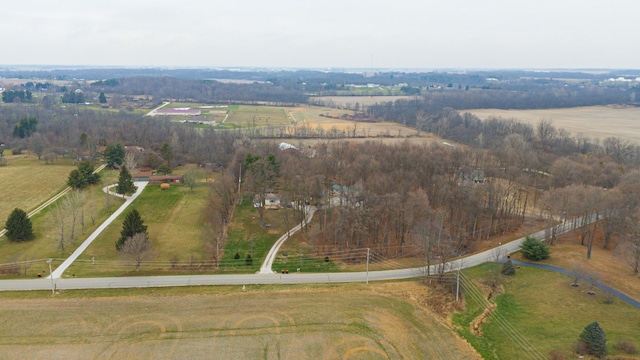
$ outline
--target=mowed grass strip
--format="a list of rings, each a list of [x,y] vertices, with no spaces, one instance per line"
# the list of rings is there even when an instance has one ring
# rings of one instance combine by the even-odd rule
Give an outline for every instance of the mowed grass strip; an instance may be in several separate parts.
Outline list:
[[[640,316],[638,310],[615,298],[611,304],[607,301],[612,299],[601,290],[596,289],[596,295],[588,295],[589,286],[585,284],[577,288],[571,287],[572,278],[554,272],[528,267],[520,267],[514,276],[505,278],[503,283],[505,292],[497,297],[497,310],[482,328],[484,339],[469,338],[468,323],[482,311],[472,302],[468,313],[454,315],[454,321],[474,346],[480,345],[480,352],[489,359],[491,354],[500,359],[514,359],[523,357],[522,351],[503,330],[494,319],[497,314],[505,319],[544,355],[548,355],[551,350],[560,350],[567,358],[571,354],[573,342],[577,340],[586,325],[596,320],[606,332],[610,354],[616,354],[613,344],[619,339],[629,339],[640,345]],[[485,264],[467,271],[473,279],[491,278],[493,264]]]
[[[289,125],[290,122],[284,108],[280,107],[266,106],[235,105],[229,107],[229,116],[225,123],[242,126],[243,127],[265,126],[280,125]]]
[[[123,200],[105,194],[101,189],[107,184],[113,183],[113,172],[103,170],[101,184],[97,184],[81,191],[84,200],[83,204],[85,229],[83,234],[81,224],[82,218],[80,209],[76,220],[76,226],[73,242],[69,241],[71,233],[71,212],[65,218],[64,232],[66,241],[64,252],[58,247],[59,241],[60,223],[54,215],[52,210],[65,201],[68,195],[61,198],[31,218],[36,238],[26,242],[15,243],[7,241],[6,237],[0,238],[0,264],[37,260],[43,260],[39,263],[28,265],[21,264],[21,276],[35,277],[37,273],[49,269],[44,259],[53,258],[53,268],[57,266],[67,257],[103,222],[107,219],[116,208],[120,206]],[[16,277],[9,273],[2,276]]]
[[[386,284],[357,285],[353,284],[330,285],[268,286],[205,287],[181,289],[177,294],[176,289],[122,290],[103,291],[104,295],[95,296],[93,292],[75,291],[62,292],[52,298],[44,292],[39,292],[44,298],[8,298],[3,294],[3,305],[0,312],[4,324],[0,329],[0,351],[8,358],[19,358],[28,352],[30,358],[46,358],[53,350],[58,358],[77,358],[79,353],[84,358],[162,358],[325,359],[472,359],[476,357],[466,344],[439,320],[403,298],[396,298]],[[394,291],[413,291],[416,285],[412,282],[395,284]]]
[[[0,187],[2,193],[0,200],[0,228],[3,228],[7,218],[14,208],[20,208],[28,212],[36,207],[66,187],[68,174],[76,167],[72,165],[70,160],[60,160],[48,165],[43,160],[39,160],[35,157],[20,155],[6,155],[12,151],[9,149],[4,151],[4,157],[7,161],[7,166],[0,167]]]
[[[114,246],[120,235],[124,218],[133,209],[137,209],[148,228],[149,237],[152,244],[151,254],[145,260],[159,263],[156,270],[163,271],[170,267],[169,262],[174,259],[183,262],[192,259],[201,260],[203,255],[203,243],[201,234],[204,227],[203,209],[205,205],[208,190],[207,186],[195,186],[192,192],[187,186],[172,186],[167,190],[161,190],[159,185],[148,185],[140,196],[98,237],[78,260],[69,269],[66,273],[78,276],[110,276],[123,275],[135,269],[127,257],[119,253]],[[92,265],[93,259],[97,260],[98,266]]]

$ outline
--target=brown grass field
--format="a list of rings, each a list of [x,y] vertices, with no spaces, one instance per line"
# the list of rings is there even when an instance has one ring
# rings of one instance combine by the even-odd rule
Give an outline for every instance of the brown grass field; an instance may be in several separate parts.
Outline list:
[[[516,119],[521,122],[536,125],[542,120],[550,120],[556,128],[562,128],[571,132],[574,136],[580,133],[586,136],[602,140],[608,137],[618,137],[640,143],[640,107],[606,106],[583,107],[559,109],[529,110],[476,109],[467,111],[484,120],[490,117],[498,117],[506,119]]]
[[[320,116],[321,114],[336,117],[340,117],[345,114],[351,115],[353,111],[319,107],[304,107],[287,108],[287,113],[290,118],[294,119],[297,127],[308,127],[311,129],[322,129],[327,132],[329,137],[332,131],[353,133],[354,125],[356,128],[356,135],[360,138],[376,138],[383,137],[399,139],[403,140],[409,137],[416,138],[433,138],[431,134],[420,133],[415,129],[401,124],[390,122],[356,122],[349,120],[338,119],[324,116]]]
[[[25,155],[7,155],[11,150],[7,150],[4,156],[7,160],[7,166],[0,167],[0,189],[3,189],[0,202],[0,228],[4,228],[4,223],[12,210],[17,207],[28,212],[54,195],[58,191],[66,187],[66,183],[69,172],[75,168],[69,161],[59,161],[48,165],[42,160]]]
[[[366,285],[356,284],[277,287],[273,286],[222,287],[140,290],[115,290],[99,293],[77,292],[59,293],[53,298],[43,292],[25,299],[10,294],[2,296],[0,339],[0,352],[3,358],[60,359],[110,358],[127,359],[345,359],[479,359],[473,349],[456,335],[442,319],[424,309],[419,300],[428,294],[428,289],[416,283],[404,282]]]

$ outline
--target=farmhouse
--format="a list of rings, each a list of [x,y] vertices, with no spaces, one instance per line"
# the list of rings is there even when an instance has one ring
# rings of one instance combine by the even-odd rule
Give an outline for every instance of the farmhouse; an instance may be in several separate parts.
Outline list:
[[[133,181],[149,181],[153,174],[151,173],[153,172],[137,172],[139,173],[135,173],[132,175]]]
[[[263,196],[264,202],[264,208],[270,210],[276,210],[280,209],[281,205],[281,194],[275,194],[273,190],[268,189]],[[253,204],[255,208],[263,207],[262,199],[258,193],[254,197]]]
[[[184,183],[184,177],[181,175],[151,175],[148,180],[150,185],[158,185],[163,183],[182,184]]]

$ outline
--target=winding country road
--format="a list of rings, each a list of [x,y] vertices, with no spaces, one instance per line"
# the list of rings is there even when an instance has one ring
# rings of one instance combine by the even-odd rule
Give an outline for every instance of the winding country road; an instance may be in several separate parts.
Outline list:
[[[156,287],[207,285],[281,284],[351,282],[406,279],[416,277],[427,272],[425,267],[403,269],[365,272],[331,273],[297,273],[284,275],[272,273],[262,274],[220,275],[187,275],[99,278],[58,278],[54,276],[53,285],[57,290],[117,288]],[[452,271],[472,267],[495,259],[497,252],[504,254],[518,251],[525,238],[524,237],[493,249],[452,261],[445,264],[446,271]],[[0,291],[17,290],[50,290],[52,285],[50,279],[22,279],[18,280],[0,280]],[[569,222],[556,227],[558,235],[568,231],[572,228]],[[531,235],[539,239],[544,238],[545,229]],[[432,265],[429,270],[430,273],[436,273],[438,265]]]

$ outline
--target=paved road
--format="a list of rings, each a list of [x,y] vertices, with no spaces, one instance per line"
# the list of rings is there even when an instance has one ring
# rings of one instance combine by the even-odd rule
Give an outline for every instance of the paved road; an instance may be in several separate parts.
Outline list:
[[[404,269],[364,272],[334,273],[312,273],[274,274],[206,275],[162,276],[104,278],[54,278],[54,286],[58,289],[128,288],[147,287],[212,285],[279,284],[320,283],[345,282],[352,282],[403,279],[416,277],[427,272],[425,267]],[[472,267],[495,259],[497,253],[503,254],[518,251],[525,237],[503,245],[498,248],[489,250],[447,263],[446,270],[451,271]],[[0,281],[0,291],[15,290],[40,290],[51,289],[51,279],[28,279],[26,280],[6,280]],[[567,224],[558,226],[558,234],[569,231],[571,227]],[[531,235],[540,239],[544,237],[544,230]],[[437,273],[437,264],[430,267],[430,273]]]
[[[624,301],[637,308],[640,309],[640,301],[635,300],[624,294],[606,285],[602,284],[598,282],[594,282],[594,286],[595,286],[607,292],[621,300]],[[513,263],[522,266],[534,267],[556,272],[564,274],[572,277],[574,275],[572,271],[550,265],[535,263],[524,262],[516,260],[513,260]],[[579,276],[581,279],[587,281],[581,276]]]
[[[144,116],[156,116],[156,111],[170,104],[170,102],[163,102],[163,104],[159,106],[158,107],[153,109]]]
[[[115,185],[108,186],[102,189],[112,195],[126,197],[126,201],[104,222],[68,257],[60,266],[56,268],[48,278],[52,277],[56,279],[60,278],[66,269],[79,257],[107,226],[113,222],[140,194],[149,182],[136,182],[134,183],[137,188],[136,192],[131,196],[124,196],[108,190]]]

